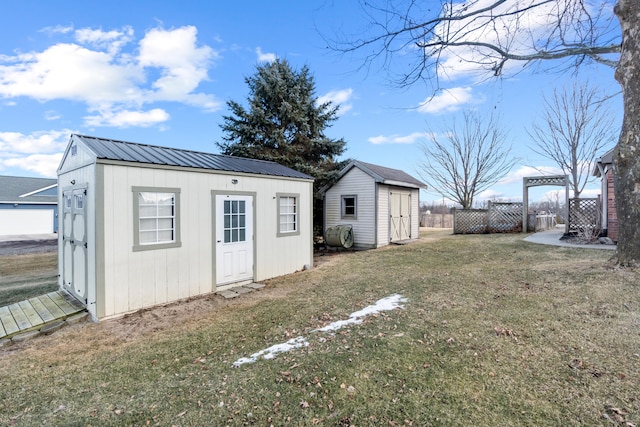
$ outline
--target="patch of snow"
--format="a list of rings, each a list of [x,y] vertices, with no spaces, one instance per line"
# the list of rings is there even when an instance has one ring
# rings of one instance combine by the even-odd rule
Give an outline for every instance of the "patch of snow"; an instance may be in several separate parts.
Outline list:
[[[338,330],[345,326],[352,324],[360,324],[366,316],[378,313],[384,311],[389,311],[394,309],[403,307],[402,303],[407,302],[406,298],[398,294],[394,294],[377,301],[375,304],[368,306],[351,314],[347,320],[342,320],[334,322],[322,328],[313,330],[312,332],[333,332]]]
[[[239,359],[233,363],[233,367],[238,367],[247,363],[254,363],[261,357],[267,360],[275,358],[277,354],[287,352],[297,348],[309,346],[309,344],[305,338],[300,336],[283,343],[274,345],[251,355],[251,356]]]
[[[406,298],[398,294],[395,294],[379,300],[375,303],[351,314],[348,319],[334,322],[322,328],[312,330],[311,332],[334,332],[348,325],[361,323],[365,317],[374,314],[384,311],[389,311],[398,308],[403,308],[402,303],[407,302]],[[251,355],[251,356],[239,359],[233,363],[233,367],[238,367],[244,364],[256,362],[261,357],[266,360],[274,359],[277,354],[288,352],[294,349],[309,346],[309,343],[305,337],[299,336],[284,343],[274,345]]]

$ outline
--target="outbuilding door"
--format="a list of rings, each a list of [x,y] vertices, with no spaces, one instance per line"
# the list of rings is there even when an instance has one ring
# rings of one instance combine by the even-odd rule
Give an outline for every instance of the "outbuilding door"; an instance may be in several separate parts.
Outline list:
[[[411,194],[408,192],[393,191],[389,193],[390,213],[390,241],[397,241],[406,240],[411,238]]]
[[[215,223],[216,285],[220,286],[242,281],[253,280],[254,240],[253,231],[253,197],[245,195],[215,195]]]
[[[87,188],[75,188],[63,192],[63,218],[62,225],[63,241],[62,245],[63,267],[63,287],[71,294],[81,301],[86,303],[87,280],[87,261],[88,263],[87,250],[88,245],[87,238],[87,225],[86,220]]]

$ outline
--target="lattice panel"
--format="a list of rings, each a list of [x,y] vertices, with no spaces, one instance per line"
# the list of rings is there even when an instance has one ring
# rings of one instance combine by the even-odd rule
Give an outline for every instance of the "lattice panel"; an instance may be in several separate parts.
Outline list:
[[[557,185],[565,185],[566,181],[566,176],[542,176],[540,177],[532,177],[524,178],[525,182],[525,185],[530,186],[534,186]]]
[[[487,233],[488,218],[488,214],[487,210],[475,210],[477,209],[462,210],[454,209],[454,234],[482,234]]]
[[[590,198],[586,199],[569,199],[569,232],[576,232],[591,229],[600,229],[601,225],[600,204],[598,199],[594,198]]]
[[[522,219],[523,203],[492,203],[489,205],[488,216],[489,221],[488,226],[489,232],[493,233],[498,232],[522,232]]]

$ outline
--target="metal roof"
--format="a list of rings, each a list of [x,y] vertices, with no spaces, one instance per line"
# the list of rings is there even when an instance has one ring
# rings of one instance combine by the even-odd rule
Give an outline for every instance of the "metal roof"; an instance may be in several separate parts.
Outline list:
[[[371,176],[379,182],[397,185],[404,184],[409,184],[409,186],[420,188],[427,188],[426,184],[425,184],[403,171],[399,170],[359,161],[353,161],[352,164]]]
[[[57,179],[8,176],[0,176],[0,203],[39,204],[57,204]]]
[[[71,136],[81,141],[95,154],[98,159],[191,168],[233,172],[306,179],[314,179],[313,177],[274,162],[247,158],[202,152],[121,141],[75,134]]]

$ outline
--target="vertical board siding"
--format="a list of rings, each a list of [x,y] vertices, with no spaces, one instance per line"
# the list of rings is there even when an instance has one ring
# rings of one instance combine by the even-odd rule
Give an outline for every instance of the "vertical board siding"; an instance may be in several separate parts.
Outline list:
[[[255,280],[263,280],[293,272],[313,263],[311,236],[312,182],[267,177],[237,176],[208,173],[111,165],[104,165],[105,201],[104,223],[105,235],[105,317],[112,317],[128,312],[210,292],[215,290],[213,247],[214,229],[211,191],[242,192],[255,192],[254,208],[256,225],[254,232],[255,246]],[[180,188],[180,217],[181,247],[133,252],[133,190],[133,186]],[[299,193],[299,235],[276,237],[278,225],[276,193]],[[238,179],[238,184],[231,184],[232,178]]]
[[[419,190],[414,188],[411,192],[411,239],[419,239]]]
[[[388,244],[390,240],[390,223],[389,186],[381,184],[379,184],[377,189],[378,193],[378,215],[377,219],[378,223],[378,247],[380,247]]]
[[[354,247],[376,247],[377,243],[375,230],[376,226],[376,195],[375,191],[376,185],[373,178],[356,167],[355,167],[350,170],[335,184],[325,193],[325,229],[338,225],[347,224],[353,224]],[[353,195],[357,196],[357,219],[341,219],[341,197],[344,195]]]

